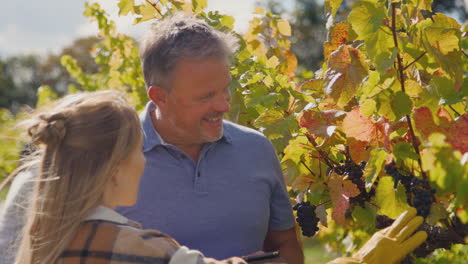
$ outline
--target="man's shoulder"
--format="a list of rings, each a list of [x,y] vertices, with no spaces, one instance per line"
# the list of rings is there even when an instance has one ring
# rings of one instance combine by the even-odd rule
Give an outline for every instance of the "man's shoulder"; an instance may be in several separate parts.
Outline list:
[[[260,132],[254,129],[241,125],[232,122],[227,120],[224,120],[224,128],[226,132],[227,136],[229,136],[231,140],[236,141],[255,141],[268,142],[268,139]]]

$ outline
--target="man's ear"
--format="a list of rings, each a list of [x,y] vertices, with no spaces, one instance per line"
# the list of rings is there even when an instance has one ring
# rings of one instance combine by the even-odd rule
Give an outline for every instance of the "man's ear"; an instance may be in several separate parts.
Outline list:
[[[157,85],[152,85],[154,86],[150,86],[147,92],[148,96],[152,102],[156,104],[157,106],[161,106],[165,104],[167,101],[168,92],[161,87]]]

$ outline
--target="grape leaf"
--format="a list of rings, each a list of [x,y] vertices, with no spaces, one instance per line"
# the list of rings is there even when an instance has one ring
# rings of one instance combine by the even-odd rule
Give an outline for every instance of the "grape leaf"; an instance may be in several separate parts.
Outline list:
[[[380,178],[376,191],[375,202],[379,207],[378,214],[385,215],[393,219],[395,219],[402,213],[408,209],[407,199],[404,187],[400,183],[397,187],[396,192],[393,187],[394,183],[393,178],[388,176],[384,177]]]
[[[284,150],[284,157],[283,155],[282,161],[291,160],[296,164],[300,162],[302,158],[308,151],[304,146],[309,144],[309,143],[306,137],[302,136],[303,137],[298,136],[300,137],[296,137],[290,141],[288,145]]]
[[[353,210],[352,215],[354,222],[371,229],[375,229],[375,219],[376,215],[374,210],[373,210],[367,206],[364,208],[360,206],[355,206]]]
[[[372,99],[367,99],[362,102],[360,110],[362,114],[366,117],[370,117],[374,112],[376,109],[376,101]]]
[[[465,113],[450,124],[450,126],[447,131],[448,138],[446,140],[452,145],[454,149],[461,151],[462,154],[467,152],[468,150],[468,114],[466,113]]]
[[[261,7],[255,7],[255,9],[253,13],[253,14],[262,15],[265,13],[265,9]]]
[[[329,17],[334,17],[343,0],[325,0],[325,8],[326,16]]]
[[[332,136],[336,128],[336,126],[340,124],[340,121],[342,121],[346,113],[346,112],[338,110],[328,110],[317,112],[312,110],[304,111],[300,118],[300,126],[306,128],[314,134],[319,135],[326,138]]]
[[[410,114],[412,109],[413,103],[409,96],[404,92],[400,91],[396,92],[398,93],[395,93],[392,99],[391,104],[394,114],[395,112],[396,118],[394,119],[398,120],[402,117]]]
[[[383,25],[386,18],[386,8],[384,4],[380,3],[374,3],[376,1],[364,0],[358,2],[356,7],[350,12],[348,19],[353,29],[357,33],[358,38],[365,41],[368,55],[374,63],[375,67],[380,71],[384,71],[391,67],[396,57],[396,51],[391,32],[389,28]]]
[[[459,93],[462,87],[464,74],[462,65],[463,65],[460,52],[460,39],[461,37],[460,26],[455,19],[449,17],[441,13],[436,13],[431,19],[427,19],[418,24],[417,24],[420,34],[421,42],[426,50],[442,68],[445,73],[450,76],[449,79],[454,81],[454,85],[446,88],[451,88]]]
[[[369,142],[361,141],[355,139],[349,136],[346,140],[348,145],[351,158],[354,162],[358,164],[362,161],[366,161],[369,159],[372,148],[369,146]]]
[[[291,27],[288,21],[284,20],[285,19],[281,19],[277,22],[277,26],[279,33],[280,33],[285,36],[291,36]]]
[[[371,153],[369,161],[368,161],[364,170],[364,176],[366,183],[366,190],[369,191],[377,178],[380,174],[384,164],[385,164],[388,156],[388,154],[385,150],[381,149],[374,149]]]
[[[369,118],[363,116],[360,112],[360,107],[354,107],[351,112],[348,113],[344,119],[342,127],[347,137],[351,137],[364,142],[377,143],[384,143],[384,145],[388,146],[388,141],[389,125],[383,118],[377,122],[375,122]]]
[[[208,1],[209,0],[192,0],[192,8],[193,12],[197,13],[198,12],[202,11],[203,9],[207,7]]]
[[[414,120],[416,128],[426,139],[433,133],[437,132],[446,135],[446,141],[450,143],[454,149],[458,150],[464,153],[468,151],[468,114],[464,114],[450,123],[445,110],[438,110],[439,120],[439,126],[435,123],[433,115],[429,108],[425,107],[422,107],[415,110],[414,116]]]
[[[293,190],[304,191],[314,182],[314,178],[309,175],[306,175],[302,174],[295,178],[291,185],[291,186]]]
[[[325,73],[325,93],[331,96],[340,107],[345,106],[353,97],[356,93],[356,91],[361,84],[363,79],[367,76],[368,70],[367,65],[364,61],[364,59],[359,50],[353,48],[347,45],[341,45],[338,50],[332,53],[327,61],[328,69]]]
[[[345,225],[345,214],[350,205],[349,200],[350,197],[354,197],[360,194],[360,192],[356,185],[349,180],[344,180],[344,176],[336,174],[337,173],[333,172],[329,178],[328,182],[328,186],[330,189],[330,195],[332,202],[333,206],[333,210],[332,217],[338,224]]]
[[[346,22],[341,22],[333,25],[329,32],[327,42],[325,42],[323,47],[324,49],[324,60],[326,61],[331,53],[338,49],[340,45],[345,44],[348,42],[350,24]]]
[[[315,212],[316,212],[316,216],[320,219],[320,224],[326,227],[328,227],[327,218],[327,213],[325,209],[325,205],[323,204],[318,206],[317,205]]]
[[[402,159],[408,158],[413,160],[417,160],[418,159],[418,155],[414,152],[413,146],[407,142],[402,141],[395,144],[395,145],[393,148],[393,154],[398,157]]]
[[[135,5],[135,1],[133,0],[120,0],[118,4],[119,10],[119,16],[125,16],[129,13],[132,12]]]
[[[439,127],[435,124],[432,113],[429,108],[425,107],[422,107],[415,110],[414,115],[413,117],[416,128],[423,136],[427,138],[430,134],[434,132],[439,131]]]

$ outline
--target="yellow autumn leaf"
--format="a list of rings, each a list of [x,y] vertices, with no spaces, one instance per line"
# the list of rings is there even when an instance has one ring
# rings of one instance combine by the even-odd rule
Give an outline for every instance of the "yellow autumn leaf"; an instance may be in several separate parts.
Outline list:
[[[265,13],[265,9],[261,7],[256,7],[253,13],[254,14],[256,14],[261,15]]]
[[[277,27],[280,33],[285,36],[291,36],[291,28],[289,22],[283,19],[280,19],[277,24]]]

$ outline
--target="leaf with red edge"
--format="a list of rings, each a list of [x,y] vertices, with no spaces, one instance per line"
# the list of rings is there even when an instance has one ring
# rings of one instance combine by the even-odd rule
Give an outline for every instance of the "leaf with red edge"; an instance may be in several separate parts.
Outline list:
[[[423,136],[427,138],[431,133],[440,131],[440,127],[434,122],[434,119],[432,113],[430,109],[426,107],[422,107],[415,110],[413,118],[415,123],[416,128]]]
[[[309,186],[310,188],[310,184],[314,182],[314,177],[313,179],[310,175],[306,175],[302,174],[296,178],[295,179],[291,185],[292,189],[294,190],[305,191]]]
[[[465,114],[459,117],[458,118],[458,119],[453,122],[447,130],[447,137],[446,141],[450,143],[454,149],[459,150],[463,154],[468,151],[468,115],[466,112]]]
[[[413,115],[416,128],[426,139],[433,133],[438,132],[446,135],[446,141],[451,144],[453,148],[460,151],[464,153],[468,151],[468,114],[464,114],[456,119],[457,120],[452,121],[449,113],[444,108],[440,108],[437,113],[437,115],[439,118],[439,125],[435,124],[434,118],[430,109],[426,107],[422,107],[415,110],[414,117]]]
[[[346,112],[338,110],[327,110],[319,112],[316,112],[312,110],[304,111],[300,119],[300,126],[308,129],[312,133],[326,138],[332,136],[336,128],[336,125],[339,125],[339,123],[345,116]]]
[[[440,125],[444,127],[448,127],[452,121],[452,118],[449,112],[444,108],[440,108],[437,112],[437,116],[439,117],[439,121]]]
[[[328,60],[328,69],[325,73],[325,93],[331,96],[340,107],[345,106],[355,95],[364,78],[368,75],[368,67],[364,60],[364,58],[360,51],[348,45],[341,45],[336,51],[331,54]]]
[[[372,148],[370,147],[368,142],[360,141],[350,137],[348,138],[347,139],[347,143],[348,145],[351,158],[354,162],[358,164],[362,161],[366,161],[369,159]]]
[[[350,25],[348,22],[341,22],[334,25],[333,26],[329,31],[328,38],[327,42],[324,43],[324,60],[327,60],[330,54],[339,48],[340,45],[345,44],[348,42],[349,33]]]
[[[373,144],[379,144],[379,142],[383,142],[386,147],[388,147],[388,143],[389,125],[386,119],[382,119],[377,122],[375,122],[371,119],[364,116],[360,113],[360,107],[354,107],[351,112],[348,113],[344,119],[342,127],[347,136],[363,142],[369,142]]]
[[[330,196],[332,201],[333,207],[333,211],[332,216],[336,223],[343,225],[345,224],[345,214],[348,208],[350,207],[349,200],[350,197],[354,197],[360,194],[360,192],[357,186],[349,180],[344,179],[345,176],[339,175],[333,172],[329,178],[328,182],[328,186],[330,189]]]

